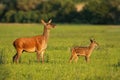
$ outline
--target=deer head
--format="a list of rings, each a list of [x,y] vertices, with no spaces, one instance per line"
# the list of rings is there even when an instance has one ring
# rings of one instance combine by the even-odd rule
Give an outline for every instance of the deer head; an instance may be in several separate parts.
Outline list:
[[[92,43],[95,47],[99,45],[95,40],[96,39],[90,39],[91,45]]]
[[[52,22],[51,18],[48,22],[47,24],[44,20],[41,20],[42,23],[46,29],[56,28],[55,27],[55,25],[50,22]]]

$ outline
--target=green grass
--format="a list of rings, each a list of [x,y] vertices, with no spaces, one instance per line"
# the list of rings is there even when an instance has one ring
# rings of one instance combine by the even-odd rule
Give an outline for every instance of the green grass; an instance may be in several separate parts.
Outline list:
[[[73,25],[65,24],[58,24],[55,29],[52,29],[50,34],[50,38],[48,43],[48,47],[45,53],[45,62],[43,65],[41,62],[37,62],[36,55],[35,53],[26,53],[28,52],[23,53],[20,59],[20,63],[18,64],[13,64],[12,62],[12,58],[15,53],[16,53],[14,48],[12,44],[15,39],[21,37],[28,37],[37,35],[42,34],[43,29],[43,25],[35,24],[0,24],[0,80],[120,80],[120,34],[120,26],[108,25],[109,26],[101,25],[79,25],[71,24]],[[71,55],[70,50],[71,47],[76,45],[83,46],[88,46],[90,42],[89,39],[94,37],[99,44],[99,46],[93,52],[90,58],[90,62],[88,63],[85,62],[84,57],[79,57],[78,63],[68,63],[70,55]]]

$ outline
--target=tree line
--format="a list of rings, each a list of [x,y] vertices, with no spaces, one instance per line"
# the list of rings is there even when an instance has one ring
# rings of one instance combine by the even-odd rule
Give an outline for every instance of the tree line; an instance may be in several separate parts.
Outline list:
[[[15,22],[16,23],[39,23],[41,19],[43,19],[47,20],[51,18],[57,23],[70,23],[93,24],[120,24],[120,0],[78,0],[63,0],[65,1],[59,0],[1,0],[0,3],[0,22],[4,22],[11,23]],[[80,11],[77,11],[76,6],[79,3],[83,3],[84,5]]]

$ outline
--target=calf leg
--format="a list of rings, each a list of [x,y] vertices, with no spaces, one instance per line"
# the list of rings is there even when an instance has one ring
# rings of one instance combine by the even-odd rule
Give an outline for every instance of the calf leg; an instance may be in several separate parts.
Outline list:
[[[79,56],[75,55],[74,59],[77,64],[78,58],[78,57]]]
[[[71,63],[73,59],[73,55],[72,54],[69,60],[70,64]]]
[[[70,64],[74,58],[75,62],[77,62],[78,58],[78,57],[76,53],[73,53],[70,58],[70,62],[69,60]]]

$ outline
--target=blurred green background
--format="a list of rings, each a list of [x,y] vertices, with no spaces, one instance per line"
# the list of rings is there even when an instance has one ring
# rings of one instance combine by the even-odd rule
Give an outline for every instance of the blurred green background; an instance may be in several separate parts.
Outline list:
[[[71,23],[88,24],[120,24],[120,0],[63,0],[65,1],[59,0],[0,0],[0,22],[19,23],[39,23],[41,19],[43,19],[47,20],[51,18],[53,19],[55,23]]]

